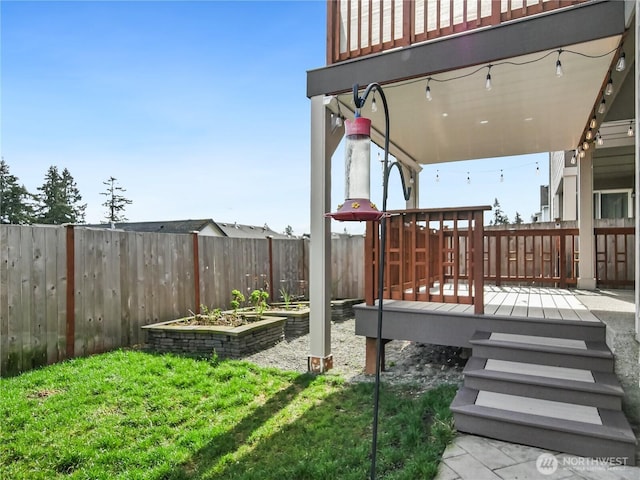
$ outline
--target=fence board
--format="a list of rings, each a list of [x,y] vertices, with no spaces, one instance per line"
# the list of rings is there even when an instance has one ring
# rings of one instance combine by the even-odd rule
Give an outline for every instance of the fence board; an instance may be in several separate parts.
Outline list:
[[[8,265],[9,261],[8,252],[8,229],[2,229],[0,232],[0,318],[0,376],[4,376],[7,374],[6,370],[8,362],[9,347],[8,326],[8,300],[7,296],[8,292]]]

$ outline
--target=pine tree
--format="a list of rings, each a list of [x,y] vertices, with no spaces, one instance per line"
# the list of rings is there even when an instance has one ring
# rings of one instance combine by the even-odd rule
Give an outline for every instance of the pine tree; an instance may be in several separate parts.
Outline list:
[[[86,204],[80,204],[82,198],[74,180],[66,167],[60,175],[56,166],[51,166],[48,170],[46,175],[44,184],[37,189],[41,192],[38,196],[39,205],[37,211],[37,221],[46,224],[81,223],[84,222]]]
[[[510,224],[507,216],[502,210],[499,201],[495,197],[493,205],[493,220],[491,220],[490,225],[499,225]]]
[[[107,192],[102,192],[99,194],[106,196],[107,200],[102,205],[107,208],[106,220],[110,222],[119,222],[128,220],[123,214],[125,207],[133,202],[120,194],[127,191],[125,189],[116,184],[117,180],[115,177],[109,177],[109,179],[103,183],[107,188]]]
[[[293,236],[293,227],[292,229],[291,225],[287,225],[287,227],[285,229],[284,234],[290,237]]]
[[[514,219],[514,223],[518,225],[522,224],[523,222],[523,220],[520,214],[516,211],[515,217]]]
[[[34,198],[23,185],[18,185],[18,178],[10,173],[8,165],[3,158],[0,161],[0,223],[19,224],[29,224],[34,222],[34,211],[33,206]]]

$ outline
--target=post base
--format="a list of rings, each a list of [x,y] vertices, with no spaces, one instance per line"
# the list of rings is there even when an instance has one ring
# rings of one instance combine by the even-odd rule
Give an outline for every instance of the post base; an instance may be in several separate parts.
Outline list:
[[[324,373],[333,368],[333,355],[329,355],[325,357],[308,356],[308,372],[313,373]]]
[[[594,278],[582,278],[580,276],[577,280],[577,289],[592,290],[596,290],[596,279]]]

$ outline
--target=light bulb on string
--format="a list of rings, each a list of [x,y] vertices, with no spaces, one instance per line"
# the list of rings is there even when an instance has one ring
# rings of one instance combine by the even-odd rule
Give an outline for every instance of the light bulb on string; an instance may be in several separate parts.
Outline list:
[[[613,83],[611,75],[610,74],[609,79],[605,88],[605,95],[610,96],[613,92]]]
[[[577,161],[577,150],[574,150],[570,161],[571,165],[575,165]]]
[[[598,112],[599,114],[603,114],[605,111],[606,105],[606,101],[603,97],[598,108]]]
[[[633,123],[631,120],[627,133],[627,136],[631,137],[634,136]]]
[[[589,129],[586,134],[586,138],[587,140],[591,140],[593,136],[593,133],[591,129]]]
[[[599,131],[598,131],[596,135],[596,142],[598,146],[602,146],[604,143],[603,139]]]
[[[430,77],[427,81],[426,90],[426,98],[428,101],[432,101],[432,97],[429,82],[430,84],[431,79]]]
[[[503,169],[501,169],[500,172],[501,172],[500,175],[500,182],[503,183],[504,181]]]
[[[471,173],[467,172],[467,180],[466,178],[467,184],[470,184],[471,183],[470,174]]]
[[[582,145],[584,151],[588,150],[590,147],[590,146],[589,142],[585,140]]]
[[[558,57],[556,63],[556,75],[557,77],[561,77],[563,76],[563,72],[562,65],[560,60],[560,56],[562,52],[561,48],[559,51],[558,49]]]
[[[436,183],[440,182],[439,170],[436,171],[436,175],[435,179]]]
[[[375,92],[374,94],[371,106],[371,111],[375,113],[376,111],[377,113],[377,105],[376,101]]]
[[[589,127],[592,129],[596,127],[597,123],[597,118],[595,114],[594,114],[590,122]]]
[[[488,68],[488,72],[486,78],[485,87],[487,91],[490,91],[492,88],[491,76],[490,72],[491,72],[492,65],[489,65]]]
[[[581,146],[580,146],[578,150],[579,152],[579,156],[580,158],[584,158],[586,154],[584,150],[583,150]]]
[[[615,69],[616,67],[616,71],[620,72],[624,70],[626,67],[625,53],[623,52],[622,52],[618,60]]]

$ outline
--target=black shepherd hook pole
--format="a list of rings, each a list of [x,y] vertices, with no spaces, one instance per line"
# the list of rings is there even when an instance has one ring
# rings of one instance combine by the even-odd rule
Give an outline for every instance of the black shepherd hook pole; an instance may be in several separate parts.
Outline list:
[[[372,435],[371,460],[370,479],[375,480],[376,476],[377,443],[381,361],[382,353],[382,329],[385,257],[386,243],[386,222],[389,175],[392,168],[396,166],[400,174],[404,198],[407,202],[411,195],[411,187],[406,185],[402,168],[397,161],[390,163],[388,159],[389,151],[389,115],[387,101],[381,86],[377,83],[372,83],[367,86],[361,98],[357,95],[359,90],[358,83],[353,86],[354,103],[358,112],[362,108],[370,92],[375,89],[380,95],[383,104],[385,123],[383,174],[382,216],[380,220],[380,241],[378,275],[378,304],[377,327],[376,357],[375,381],[373,414]]]

